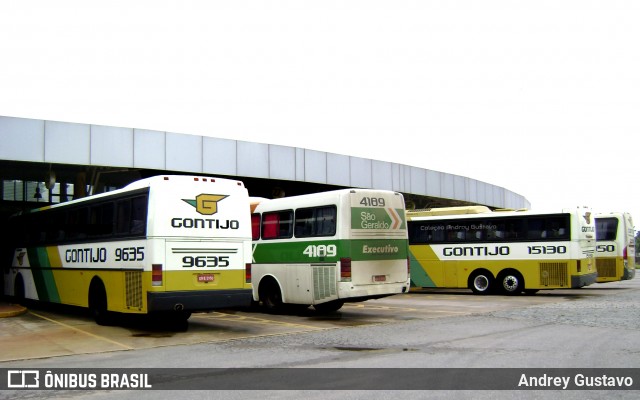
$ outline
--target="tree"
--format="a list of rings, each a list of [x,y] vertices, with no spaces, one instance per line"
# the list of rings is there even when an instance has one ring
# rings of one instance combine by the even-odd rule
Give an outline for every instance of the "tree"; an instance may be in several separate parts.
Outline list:
[[[636,254],[634,255],[636,259],[636,267],[638,267],[640,262],[640,231],[636,231],[635,242],[635,244]]]

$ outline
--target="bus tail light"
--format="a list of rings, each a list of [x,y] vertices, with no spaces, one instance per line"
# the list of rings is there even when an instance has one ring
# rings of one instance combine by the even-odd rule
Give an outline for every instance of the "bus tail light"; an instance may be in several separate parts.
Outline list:
[[[623,260],[626,261],[628,260],[628,253],[626,245],[623,250]]]
[[[577,260],[577,272],[580,273],[581,273],[581,260]]]
[[[162,286],[163,284],[163,277],[162,264],[152,264],[152,286]]]
[[[408,276],[412,275],[410,273],[411,268],[410,267],[410,259],[411,258],[407,257],[407,274]]]
[[[245,266],[245,282],[247,283],[251,283],[252,279],[251,266],[253,265],[250,263],[246,263]]]
[[[343,281],[351,281],[351,258],[341,258],[340,261],[340,280]]]

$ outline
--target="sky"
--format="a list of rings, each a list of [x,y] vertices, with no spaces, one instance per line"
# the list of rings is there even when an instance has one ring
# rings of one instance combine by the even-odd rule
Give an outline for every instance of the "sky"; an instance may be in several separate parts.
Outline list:
[[[533,209],[558,210],[565,207],[590,206],[596,211],[630,211],[640,228],[640,183],[637,179],[640,113],[640,2],[633,0],[415,0],[321,0],[274,0],[86,1],[0,0],[0,115],[165,131],[284,145],[387,161],[460,175],[497,185],[527,197]]]

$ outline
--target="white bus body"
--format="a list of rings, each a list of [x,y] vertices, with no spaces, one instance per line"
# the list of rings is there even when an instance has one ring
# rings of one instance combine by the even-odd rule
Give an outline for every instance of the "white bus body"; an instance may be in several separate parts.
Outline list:
[[[346,189],[285,198],[259,201],[252,215],[254,245],[252,271],[253,295],[254,301],[259,301],[269,309],[276,309],[284,304],[307,306],[312,305],[319,311],[331,311],[339,309],[344,302],[359,301],[407,292],[409,287],[407,236],[403,195],[395,192],[363,189]]]
[[[91,308],[100,323],[108,312],[135,313],[169,313],[187,318],[192,311],[249,305],[251,301],[251,289],[246,274],[251,258],[249,203],[248,193],[242,182],[218,178],[183,176],[158,176],[137,181],[121,189],[35,210],[13,218],[12,228],[15,233],[15,250],[11,266],[4,271],[5,293],[15,297]]]
[[[615,281],[632,279],[635,275],[635,234],[632,216],[627,212],[613,212],[611,213],[600,213],[596,214],[596,233],[597,237],[596,250],[596,264],[598,272],[598,277],[597,282],[601,283]]]

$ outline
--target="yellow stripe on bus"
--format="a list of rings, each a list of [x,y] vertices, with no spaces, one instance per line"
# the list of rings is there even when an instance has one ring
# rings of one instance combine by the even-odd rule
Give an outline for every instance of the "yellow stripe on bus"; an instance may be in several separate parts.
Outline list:
[[[60,255],[58,250],[58,246],[50,246],[46,248],[46,249],[49,260],[50,267],[53,268],[62,268],[62,263]]]

